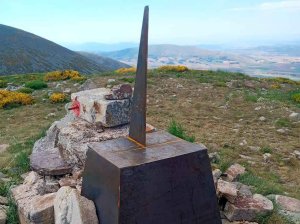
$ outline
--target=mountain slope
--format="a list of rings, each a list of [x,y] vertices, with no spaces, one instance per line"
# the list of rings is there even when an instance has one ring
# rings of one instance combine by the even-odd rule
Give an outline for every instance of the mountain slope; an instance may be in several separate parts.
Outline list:
[[[93,53],[85,52],[78,52],[78,53],[87,58],[95,62],[100,65],[103,69],[108,70],[117,70],[115,69],[130,67],[130,66],[124,63],[114,60],[110,58],[101,56]]]
[[[0,75],[20,74],[38,72],[45,72],[54,70],[71,69],[77,70],[82,73],[87,74],[109,70],[101,65],[81,55],[48,40],[22,30],[0,24]]]

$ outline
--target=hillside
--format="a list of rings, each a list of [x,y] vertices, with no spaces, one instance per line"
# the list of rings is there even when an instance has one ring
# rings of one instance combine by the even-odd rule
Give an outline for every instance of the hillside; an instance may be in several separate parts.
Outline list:
[[[110,70],[110,65],[114,70],[118,65],[119,63],[114,64],[114,61],[108,60],[109,66],[102,66],[106,63],[106,59],[104,59],[102,65],[68,49],[48,40],[22,30],[0,24],[0,75],[20,74],[27,73],[46,72],[56,70],[73,69],[85,74],[90,74],[92,73]]]

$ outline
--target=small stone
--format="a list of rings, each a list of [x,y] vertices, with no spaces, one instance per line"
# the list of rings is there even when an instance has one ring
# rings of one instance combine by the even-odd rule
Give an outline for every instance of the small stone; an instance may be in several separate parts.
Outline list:
[[[76,83],[72,85],[75,87],[79,86],[79,83]]]
[[[44,185],[44,193],[54,193],[58,191],[60,187],[60,186],[57,180],[49,176],[46,176],[44,182],[45,180]]]
[[[245,168],[239,164],[236,163],[236,164],[231,165],[227,170],[225,173],[227,174],[227,176],[226,180],[230,181],[234,181],[238,179],[240,175],[241,175],[245,173]]]
[[[265,163],[269,163],[271,159],[271,156],[273,156],[269,153],[264,153],[263,155],[263,159]]]
[[[179,84],[177,84],[176,88],[183,88],[183,85]]]
[[[213,152],[208,154],[209,156],[210,162],[213,163],[217,163],[220,159],[220,154],[219,156],[218,152]]]
[[[237,191],[237,186],[233,183],[232,183],[219,179],[217,183],[217,193],[218,197],[224,197],[229,201],[233,204],[237,196],[238,190]]]
[[[71,94],[71,89],[69,88],[65,88],[67,89],[63,90],[63,93],[66,94]]]
[[[105,99],[110,100],[119,100],[128,99],[132,97],[132,87],[128,84],[121,84],[116,86],[115,86],[111,89],[111,93],[106,95],[105,94]]]
[[[263,116],[262,116],[258,119],[261,121],[266,121],[266,118]]]
[[[240,143],[239,144],[240,146],[244,146],[247,145],[247,141],[245,139]]]
[[[54,113],[50,113],[46,116],[47,118],[51,117],[55,117],[57,115]]]
[[[10,145],[8,144],[0,144],[0,154],[6,152]]]
[[[300,159],[300,151],[298,150],[294,150],[294,155],[295,153],[296,158]]]
[[[249,149],[256,152],[260,151],[261,147],[257,146],[248,146]]]
[[[283,134],[285,134],[288,130],[289,129],[285,129],[281,128],[283,129],[277,129],[277,132]]]
[[[290,119],[295,120],[300,120],[300,113],[299,113],[294,112],[290,114],[289,117]]]
[[[76,180],[81,178],[83,174],[83,170],[76,170],[78,171],[74,171],[72,174],[72,178]]]
[[[0,205],[8,205],[8,199],[6,197],[0,196]]]
[[[94,205],[93,201],[89,200],[86,198],[80,195],[78,191],[69,187],[62,187],[57,193],[54,203],[55,224],[75,223],[78,224],[91,223],[95,224],[99,223],[96,213],[95,205]]]
[[[147,123],[146,124],[146,133],[151,133],[156,131],[156,128],[153,126]]]
[[[54,87],[57,88],[58,88],[62,86],[62,85],[63,84],[59,83]]]
[[[62,187],[67,186],[72,187],[76,187],[77,183],[78,182],[74,179],[69,177],[65,177],[63,178],[58,181],[60,186]]]
[[[110,84],[114,83],[115,82],[117,81],[114,79],[108,79],[107,83]]]
[[[254,197],[237,197],[234,203],[229,203],[231,202],[226,203],[224,210],[224,213],[228,220],[233,221],[254,221],[255,219],[258,215],[265,215],[272,211],[273,209],[273,205],[272,201],[261,195],[257,194],[256,194],[252,196]]]
[[[261,110],[262,107],[260,106],[257,107],[253,110],[257,111]]]
[[[253,158],[252,157],[241,154],[239,154],[240,158],[248,160],[253,160]]]

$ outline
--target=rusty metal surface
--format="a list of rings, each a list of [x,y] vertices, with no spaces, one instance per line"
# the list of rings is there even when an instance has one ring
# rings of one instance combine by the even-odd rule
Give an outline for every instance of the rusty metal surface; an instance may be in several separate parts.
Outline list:
[[[146,150],[136,147],[138,146],[126,138],[122,138],[103,142],[98,144],[90,144],[87,156],[86,166],[83,177],[82,194],[95,202],[97,212],[101,224],[128,224],[132,223],[143,224],[176,224],[187,223],[220,224],[220,218],[210,164],[206,148],[202,145],[193,144],[179,139],[163,131],[147,133],[147,145]]]
[[[140,42],[138,59],[136,76],[135,83],[132,110],[130,124],[129,137],[137,142],[142,145],[146,145],[146,101],[147,79],[147,69],[148,47],[148,37],[149,15],[149,8],[147,5],[144,10],[143,24],[142,27]]]

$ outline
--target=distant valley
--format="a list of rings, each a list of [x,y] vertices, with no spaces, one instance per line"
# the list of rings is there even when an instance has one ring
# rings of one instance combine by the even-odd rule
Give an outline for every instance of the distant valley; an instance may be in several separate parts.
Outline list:
[[[206,70],[221,70],[242,72],[254,76],[281,76],[296,79],[300,79],[300,45],[290,45],[258,47],[245,49],[210,50],[194,46],[182,46],[165,44],[163,45],[151,45],[149,51],[149,67],[153,68],[163,65],[183,64],[193,69]],[[98,52],[98,54],[118,60],[135,67],[137,62],[138,48],[128,48],[119,51],[105,52]]]

